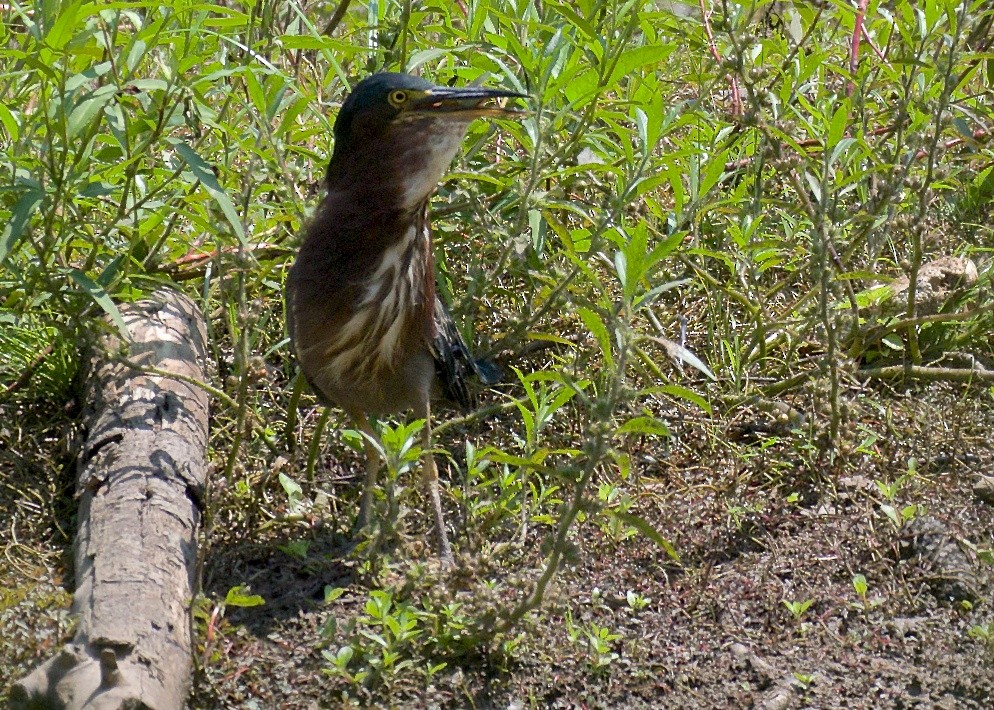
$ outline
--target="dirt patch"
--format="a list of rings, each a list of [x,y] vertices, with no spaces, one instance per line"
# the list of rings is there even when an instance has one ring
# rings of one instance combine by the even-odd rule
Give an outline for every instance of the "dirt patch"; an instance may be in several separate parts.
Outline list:
[[[640,471],[626,486],[633,511],[648,520],[680,553],[679,564],[647,538],[591,515],[574,534],[576,556],[557,578],[547,603],[515,635],[484,645],[430,642],[431,626],[422,618],[419,639],[399,646],[401,667],[369,687],[330,671],[334,655],[357,633],[377,585],[392,590],[394,602],[424,603],[436,580],[426,520],[414,513],[400,527],[404,545],[391,578],[373,577],[345,554],[348,537],[331,510],[307,510],[296,527],[247,535],[228,522],[222,505],[208,530],[204,574],[206,601],[197,602],[197,675],[190,708],[306,708],[347,706],[522,707],[943,707],[988,708],[994,688],[989,550],[994,536],[994,511],[982,485],[994,459],[990,393],[936,386],[852,397],[849,420],[851,445],[833,461],[819,454],[804,432],[742,437],[744,413],[709,421],[673,421],[674,439],[666,453],[647,442],[629,453]],[[4,690],[71,636],[67,529],[71,529],[64,440],[54,432],[69,430],[68,420],[53,406],[46,428],[33,418],[34,444],[2,455],[6,510],[13,511],[2,533],[6,559],[0,620],[0,686]],[[548,529],[536,524],[516,565],[470,557],[460,583],[481,610],[493,605],[479,580],[538,569],[540,543]],[[321,473],[346,493],[361,462],[347,455]],[[237,584],[266,599],[264,606],[223,609],[218,603]],[[461,444],[455,434],[441,444],[453,451]],[[326,589],[342,589],[339,597],[326,602]],[[307,530],[305,555],[299,546],[301,530]],[[232,506],[223,487],[214,495]]]
[[[633,511],[645,517],[681,554],[679,565],[647,538],[611,529],[592,518],[578,528],[574,541],[580,556],[559,576],[548,604],[533,616],[512,644],[483,646],[457,655],[419,656],[371,690],[324,671],[332,666],[320,651],[337,652],[350,624],[363,612],[371,589],[354,567],[335,559],[336,534],[313,536],[328,548],[310,550],[311,566],[269,546],[237,546],[208,560],[208,595],[222,598],[228,585],[251,578],[269,602],[267,606],[233,611],[207,649],[192,702],[193,707],[319,707],[380,705],[458,707],[988,707],[994,686],[991,646],[981,636],[992,628],[990,566],[978,557],[994,539],[994,510],[974,494],[975,482],[991,469],[989,394],[934,387],[853,400],[850,416],[853,446],[833,462],[817,455],[802,433],[737,443],[714,433],[735,427],[734,421],[675,425],[676,443],[666,457],[647,449],[632,455],[648,463],[630,491]],[[322,600],[325,585],[346,589],[333,603]],[[431,677],[424,669],[445,662]]]

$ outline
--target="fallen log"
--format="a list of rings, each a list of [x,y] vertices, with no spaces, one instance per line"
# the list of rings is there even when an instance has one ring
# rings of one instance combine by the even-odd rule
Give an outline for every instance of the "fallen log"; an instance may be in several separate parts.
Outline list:
[[[197,582],[197,536],[206,477],[208,396],[196,383],[204,380],[206,333],[202,315],[190,298],[171,290],[160,290],[147,300],[120,308],[132,339],[126,343],[117,333],[100,338],[87,357],[83,415],[88,433],[80,455],[76,492],[79,504],[74,560],[76,587],[72,609],[79,622],[72,642],[12,687],[10,701],[12,708],[147,708],[165,710],[183,707],[191,683],[192,637],[190,608]]]

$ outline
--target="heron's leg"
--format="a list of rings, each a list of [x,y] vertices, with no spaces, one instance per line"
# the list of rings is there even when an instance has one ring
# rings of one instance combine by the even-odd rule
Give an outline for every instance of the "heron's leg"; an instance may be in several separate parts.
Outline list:
[[[373,492],[381,465],[381,457],[369,437],[376,439],[376,435],[366,414],[361,414],[354,417],[359,430],[367,435],[363,437],[363,444],[366,457],[366,474],[364,480],[359,512],[355,526],[356,530],[360,530],[370,524]]]
[[[424,414],[425,424],[422,430],[422,457],[421,462],[422,472],[433,511],[439,546],[439,556],[445,564],[451,565],[454,561],[453,555],[446,531],[441,501],[437,469],[432,451],[430,406],[426,405]]]

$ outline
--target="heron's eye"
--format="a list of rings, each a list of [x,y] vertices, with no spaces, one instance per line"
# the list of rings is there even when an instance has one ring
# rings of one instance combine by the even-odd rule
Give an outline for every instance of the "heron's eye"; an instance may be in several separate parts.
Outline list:
[[[389,93],[388,98],[389,103],[396,108],[398,108],[406,102],[408,98],[407,92],[400,90],[394,90]]]

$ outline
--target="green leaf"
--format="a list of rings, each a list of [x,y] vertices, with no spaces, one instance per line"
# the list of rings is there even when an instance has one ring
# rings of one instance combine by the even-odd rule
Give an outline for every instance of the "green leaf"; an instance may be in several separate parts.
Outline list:
[[[842,101],[830,120],[828,131],[826,148],[830,149],[837,145],[844,136],[849,120],[849,101]]]
[[[199,156],[194,149],[184,142],[180,141],[172,141],[181,158],[186,162],[195,178],[203,185],[227,219],[237,237],[243,245],[246,241],[244,231],[240,220],[232,202],[218,182],[215,174],[210,165]]]
[[[570,347],[576,347],[576,344],[572,341],[564,337],[549,333],[529,332],[525,337],[529,340],[534,340],[550,342]]]
[[[544,236],[542,212],[537,209],[530,209],[528,212],[529,226],[532,242],[533,249],[536,255],[541,256],[543,252],[544,242]]]
[[[701,177],[699,189],[699,194],[701,198],[705,197],[720,181],[724,173],[724,168],[727,157],[727,151],[711,156]]]
[[[900,335],[893,333],[889,333],[881,339],[881,344],[887,347],[894,351],[899,352],[904,350],[904,343]]]
[[[294,540],[279,546],[279,549],[289,556],[302,561],[306,561],[310,542],[306,540]]]
[[[21,239],[32,216],[42,202],[44,194],[40,189],[30,189],[16,203],[0,234],[0,265],[2,265]]]
[[[886,504],[881,504],[880,507],[881,511],[889,518],[896,527],[900,528],[902,523],[899,515],[893,506]]]
[[[628,420],[615,430],[615,435],[630,434],[635,434],[666,437],[670,436],[670,432],[667,426],[657,418],[649,416],[639,416]]]
[[[244,79],[247,92],[257,113],[261,116],[268,116],[268,104],[264,90],[253,69],[247,69],[243,74]]]
[[[253,595],[248,592],[249,588],[245,585],[239,585],[229,589],[225,599],[225,606],[242,607],[254,607],[266,604],[264,598],[259,595]]]
[[[817,203],[821,204],[822,200],[822,187],[819,178],[809,171],[805,171],[804,176]]]
[[[676,48],[676,44],[649,44],[627,50],[620,56],[609,81],[605,84],[609,87],[624,77],[628,77],[642,67],[659,64],[669,58]]]
[[[611,89],[623,80],[633,75],[638,75],[638,70],[645,66],[659,64],[671,55],[676,45],[653,44],[634,48],[623,52],[608,77],[601,77],[600,68],[593,68],[586,70],[565,84],[564,91],[569,100],[576,103],[584,101],[598,92]]]
[[[284,48],[294,50],[324,50],[347,55],[355,53],[356,47],[352,42],[324,36],[306,35],[293,35],[285,34],[279,37],[279,42]]]
[[[671,384],[646,388],[639,392],[640,395],[664,395],[679,398],[694,403],[706,413],[711,414],[712,409],[709,403],[698,393],[685,387]]]
[[[161,91],[165,91],[169,88],[169,83],[162,79],[148,78],[139,78],[128,82],[125,88],[132,88],[140,93],[144,93]]]
[[[116,305],[107,293],[105,289],[83,272],[77,269],[72,269],[69,273],[70,277],[98,304],[111,319],[121,336],[126,340],[131,341],[131,335],[127,325]]]
[[[594,336],[600,347],[604,357],[605,362],[608,368],[614,368],[611,340],[608,330],[600,316],[593,311],[587,308],[579,308],[577,313],[588,329]]]
[[[679,562],[680,558],[673,546],[647,521],[643,518],[628,512],[624,512],[607,507],[606,512],[617,519],[624,524],[634,528],[661,547],[673,561]]]
[[[649,269],[655,266],[660,261],[674,252],[684,241],[688,233],[684,230],[674,232],[668,236],[653,249],[646,257],[646,268]],[[685,283],[683,281],[674,283]]]
[[[338,666],[342,668],[346,667],[354,656],[354,649],[350,646],[342,646],[334,658],[334,663]]]
[[[16,143],[20,135],[20,127],[14,115],[5,104],[0,103],[0,125],[3,125],[9,137],[10,143]]]
[[[117,90],[115,86],[107,85],[98,88],[79,103],[70,114],[67,120],[67,137],[75,138],[91,125],[93,120],[113,98]]]
[[[641,108],[635,108],[635,120],[641,144],[642,144],[646,151],[649,151],[654,143],[650,138],[650,131],[648,117],[645,111]]]
[[[74,75],[66,79],[65,88],[66,92],[73,92],[82,87],[93,84],[94,80],[106,74],[113,69],[113,64],[108,61],[92,65],[85,70]],[[108,87],[106,86],[99,86],[92,90],[95,92]],[[116,86],[111,88],[116,91]]]
[[[555,2],[556,13],[566,18],[569,22],[569,24],[581,30],[588,40],[592,40],[595,42],[601,41],[596,29],[583,17],[577,12],[572,4]]]
[[[858,144],[858,140],[850,137],[844,137],[833,147],[829,156],[828,163],[830,165],[835,165],[841,155],[845,154],[851,146]]]
[[[452,48],[448,47],[431,47],[426,49],[416,51],[411,56],[408,62],[406,71],[410,72],[422,65],[433,61],[436,59],[448,56],[452,53]]]
[[[629,279],[627,266],[628,262],[626,253],[620,250],[615,252],[614,257],[614,263],[617,277],[622,287],[626,300],[630,300],[631,296],[630,292],[635,288]]]
[[[45,37],[46,44],[52,49],[61,50],[72,39],[77,28],[77,23],[83,2],[77,0],[65,4],[60,7],[54,22]]]
[[[279,473],[279,481],[287,496],[292,500],[301,500],[303,493],[302,487],[295,481],[284,473]]]
[[[893,294],[893,290],[890,286],[885,284],[871,287],[863,291],[856,293],[856,299],[857,305],[861,308],[865,308],[883,303],[891,298]]]

